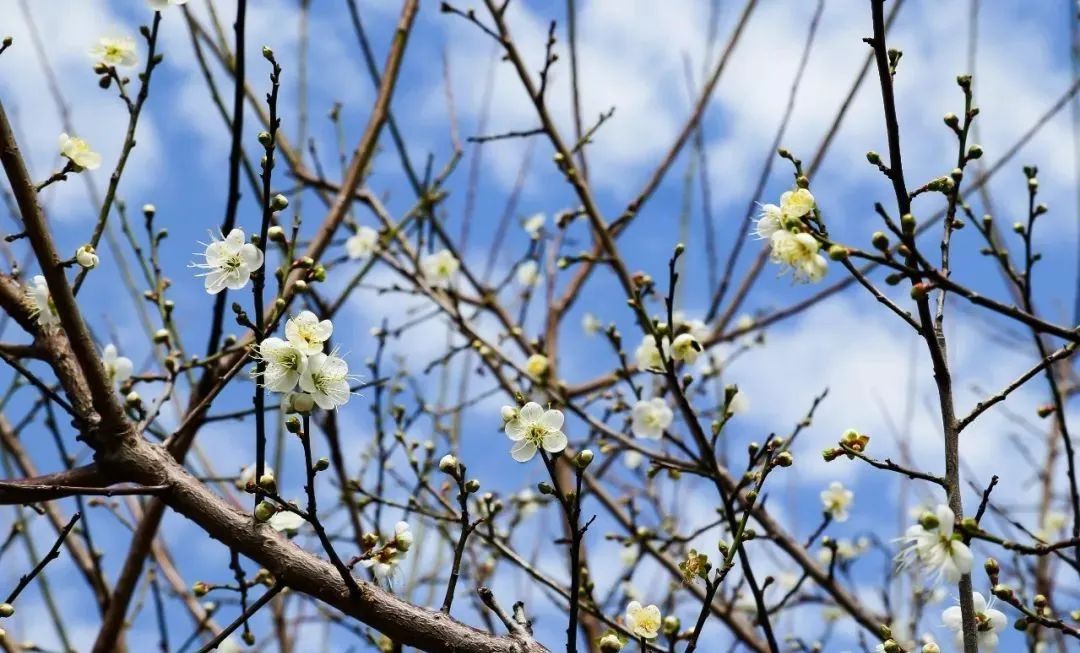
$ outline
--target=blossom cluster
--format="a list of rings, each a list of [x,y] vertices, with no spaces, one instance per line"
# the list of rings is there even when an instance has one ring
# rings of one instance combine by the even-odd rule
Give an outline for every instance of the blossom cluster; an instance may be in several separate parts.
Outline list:
[[[779,206],[772,204],[764,204],[754,229],[758,237],[769,241],[772,261],[792,271],[795,280],[801,282],[818,282],[826,275],[828,263],[827,259],[819,253],[820,243],[814,236],[806,231],[803,219],[815,209],[814,196],[806,188],[798,188],[782,194]]]
[[[350,377],[346,361],[332,352],[328,354],[323,351],[325,343],[334,331],[330,320],[319,320],[314,313],[306,310],[286,321],[285,338],[269,337],[259,343],[257,355],[265,365],[262,382],[266,388],[272,391],[286,394],[287,408],[302,412],[310,411],[312,402],[325,410],[332,410],[348,401],[351,394],[349,383]],[[293,393],[298,385],[301,393]]]

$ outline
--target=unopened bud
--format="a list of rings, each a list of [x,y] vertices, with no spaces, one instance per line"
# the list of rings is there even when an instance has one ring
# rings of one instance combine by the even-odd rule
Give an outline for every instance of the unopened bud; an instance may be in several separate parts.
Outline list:
[[[281,211],[288,207],[289,203],[288,199],[283,195],[279,193],[273,196],[271,200],[271,204],[270,208],[274,211]]]

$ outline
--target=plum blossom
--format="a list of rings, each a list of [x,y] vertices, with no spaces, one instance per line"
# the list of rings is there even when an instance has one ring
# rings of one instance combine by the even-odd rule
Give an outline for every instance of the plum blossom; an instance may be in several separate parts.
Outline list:
[[[231,230],[227,237],[220,240],[214,238],[207,246],[203,254],[204,262],[193,264],[193,267],[208,270],[203,274],[205,290],[210,294],[216,294],[225,289],[236,290],[243,288],[250,278],[252,273],[262,267],[264,259],[262,251],[253,244],[245,242],[245,233],[239,228]]]
[[[520,409],[515,417],[506,422],[504,429],[507,436],[515,443],[511,450],[511,455],[516,462],[527,462],[534,457],[539,447],[550,453],[558,453],[565,449],[569,440],[561,430],[564,420],[563,412],[553,409],[545,410],[535,402],[529,402]]]
[[[994,653],[998,647],[999,637],[998,633],[1006,627],[1007,621],[1006,615],[993,607],[994,602],[992,598],[989,604],[981,593],[973,592],[972,599],[976,620],[977,640],[979,651],[983,653]],[[954,631],[957,644],[963,649],[963,626],[960,606],[956,605],[945,609],[942,614],[942,619],[946,627]]]
[[[635,437],[657,440],[661,438],[664,430],[670,425],[673,419],[673,411],[662,398],[655,397],[651,399],[638,401],[633,407],[631,413],[632,418],[631,429]]]

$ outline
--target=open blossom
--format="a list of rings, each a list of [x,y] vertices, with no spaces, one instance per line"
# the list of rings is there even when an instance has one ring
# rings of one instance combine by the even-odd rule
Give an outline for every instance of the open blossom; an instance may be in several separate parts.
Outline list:
[[[118,351],[115,345],[109,344],[104,348],[102,356],[102,363],[106,373],[107,377],[112,384],[122,383],[131,377],[133,370],[133,363],[129,358],[123,357],[118,355]]]
[[[62,133],[59,138],[59,149],[62,156],[68,159],[77,170],[94,170],[101,166],[101,155],[91,150],[89,144],[81,138],[70,136],[66,133]]]
[[[1007,621],[1005,614],[993,608],[993,599],[988,603],[981,593],[972,592],[972,600],[975,613],[978,649],[982,653],[992,653],[996,651],[999,639],[998,632],[1005,628]],[[963,630],[961,609],[958,605],[947,608],[942,614],[942,619],[946,627],[954,631],[957,644],[963,649]]]
[[[560,453],[568,444],[567,438],[561,430],[564,420],[563,412],[553,409],[545,410],[535,402],[527,402],[514,417],[505,423],[504,430],[507,436],[515,443],[510,451],[513,459],[519,462],[527,462],[533,458],[539,447],[550,453]]]
[[[308,358],[300,377],[299,384],[302,390],[311,394],[316,404],[324,410],[332,410],[348,401],[351,393],[349,383],[348,364],[341,358],[333,354],[317,353]]]
[[[266,364],[263,374],[263,383],[268,390],[284,393],[291,392],[297,385],[306,366],[307,358],[296,346],[291,343],[276,337],[271,337],[263,340],[259,345],[258,357]]]
[[[236,290],[243,288],[249,280],[252,273],[262,267],[264,259],[263,254],[258,247],[245,241],[245,233],[240,229],[232,229],[228,235],[221,240],[215,238],[206,248],[204,254],[205,262],[192,264],[196,267],[208,271],[199,275],[204,277],[204,287],[209,294],[216,294],[225,289]]]
[[[671,354],[673,359],[691,364],[695,361],[703,349],[699,341],[691,333],[684,333],[677,336],[671,344]]]
[[[806,188],[799,188],[795,190],[783,193],[780,200],[780,205],[770,204],[762,205],[759,217],[755,224],[755,232],[760,239],[770,239],[774,233],[786,228],[785,221],[798,220],[813,210],[815,203],[813,195]]]
[[[791,269],[796,281],[805,282],[816,282],[822,279],[827,271],[828,262],[819,252],[820,244],[813,236],[805,232],[795,233],[785,230],[776,231],[771,237],[772,259],[774,263],[784,265]]]
[[[652,639],[657,637],[662,621],[660,610],[656,605],[643,606],[637,601],[631,601],[627,607],[625,617],[627,628],[637,636],[646,639]]]
[[[99,262],[99,258],[93,246],[89,244],[85,244],[78,248],[75,255],[76,262],[83,268],[87,270],[95,268]]]
[[[602,330],[603,326],[600,320],[596,316],[591,313],[585,313],[582,319],[582,328],[586,336],[593,336]]]
[[[378,232],[374,228],[367,226],[360,226],[355,234],[347,239],[345,243],[347,255],[352,259],[365,259],[371,256],[375,252],[378,242]]]
[[[522,224],[523,228],[531,239],[535,240],[539,239],[546,219],[543,213],[537,213],[524,220]]]
[[[631,430],[636,437],[658,440],[662,437],[663,432],[671,423],[673,419],[673,412],[663,399],[658,397],[647,400],[639,400],[632,409],[632,417]]]
[[[361,565],[372,570],[377,579],[389,581],[395,577],[405,553],[410,549],[413,543],[413,537],[408,522],[400,521],[395,526],[395,534],[394,538],[362,560]]]
[[[296,513],[289,510],[281,509],[268,519],[267,523],[278,532],[284,532],[288,534],[296,533],[305,522],[304,518]]]
[[[60,326],[60,320],[53,302],[44,275],[35,275],[26,289],[26,294],[32,305],[31,309],[40,327],[47,327]]]
[[[934,511],[924,514],[919,523],[910,527],[902,539],[906,544],[898,556],[902,564],[916,564],[929,573],[931,579],[943,578],[950,583],[956,583],[961,576],[970,572],[973,558],[971,551],[959,538],[959,534],[954,534],[955,514],[945,505],[939,505]]]
[[[531,354],[525,364],[525,371],[532,379],[541,379],[548,369],[549,363],[547,357],[541,354]]]
[[[321,352],[325,343],[330,337],[333,331],[333,326],[330,320],[320,320],[313,312],[305,310],[294,317],[286,320],[285,333],[289,343],[305,355],[309,355]]]
[[[642,342],[635,351],[635,358],[637,366],[642,369],[657,371],[662,371],[664,366],[660,351],[657,347],[655,338],[651,334],[646,334],[643,338]],[[670,351],[670,343],[666,336],[662,339],[665,355]]]
[[[533,260],[528,260],[519,265],[516,273],[516,277],[519,284],[526,287],[531,287],[537,284],[540,278],[539,264]]]
[[[450,285],[460,267],[460,263],[449,250],[444,249],[421,258],[421,267],[423,274],[428,283],[436,287],[446,287]]]
[[[848,509],[853,500],[853,492],[845,488],[841,482],[837,481],[833,481],[827,488],[820,493],[820,497],[824,508],[824,512],[831,516],[832,519],[838,522],[846,522],[849,516]]]
[[[101,37],[95,45],[90,48],[89,55],[98,61],[112,67],[125,66],[134,66],[137,62],[135,40],[130,37],[124,36],[115,38],[109,37]]]

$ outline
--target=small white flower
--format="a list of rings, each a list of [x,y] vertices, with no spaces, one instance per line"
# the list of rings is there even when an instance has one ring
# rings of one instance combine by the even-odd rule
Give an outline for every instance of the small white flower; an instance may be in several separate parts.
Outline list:
[[[110,37],[101,37],[95,45],[90,48],[89,55],[98,61],[112,67],[125,66],[134,66],[137,62],[135,41],[132,37],[123,36],[114,38]]]
[[[973,592],[972,597],[975,612],[978,648],[981,653],[992,653],[996,651],[999,639],[998,632],[1005,628],[1007,621],[1005,614],[993,608],[993,599],[988,603],[981,593]],[[950,607],[943,611],[942,618],[945,625],[954,632],[958,645],[963,649],[963,630],[961,609],[958,605]]]
[[[533,458],[539,447],[550,453],[560,452],[567,446],[568,440],[561,430],[564,422],[563,412],[553,409],[545,410],[536,402],[527,402],[514,418],[506,422],[504,429],[507,436],[515,443],[511,450],[511,455],[516,462],[527,462]]]
[[[302,390],[311,394],[318,406],[325,410],[332,410],[348,401],[351,393],[349,383],[348,364],[341,358],[332,354],[317,353],[309,357],[300,378],[299,383]]]
[[[841,482],[837,481],[833,481],[827,488],[820,493],[820,497],[824,508],[824,512],[830,515],[832,519],[838,522],[846,522],[849,516],[848,509],[853,500],[853,492],[845,488]]]
[[[524,220],[522,224],[523,228],[531,239],[535,240],[539,239],[546,220],[544,213],[537,213]]]
[[[236,290],[243,288],[249,280],[252,273],[262,267],[264,260],[263,254],[257,246],[245,242],[245,233],[240,229],[233,229],[222,241],[215,238],[206,248],[204,254],[205,262],[192,265],[208,271],[199,275],[205,277],[204,284],[206,291],[210,294],[216,294],[225,289]]]
[[[250,484],[256,483],[256,465],[253,463],[242,469],[235,484],[238,489],[243,490]],[[264,475],[274,476],[273,469],[267,465],[264,465]]]
[[[118,351],[115,345],[109,344],[104,348],[102,356],[102,362],[108,378],[112,384],[117,384],[122,383],[132,376],[133,368],[133,363],[129,358],[118,356]]]
[[[758,218],[755,223],[755,233],[759,239],[768,240],[776,232],[782,229],[782,213],[781,208],[773,204],[766,204],[761,206],[761,211]]]
[[[684,333],[677,336],[671,344],[671,354],[673,359],[679,361],[684,361],[688,364],[693,364],[703,349],[699,341],[691,333]]]
[[[946,505],[938,505],[934,512],[925,514],[917,525],[910,526],[902,540],[905,544],[898,557],[902,565],[917,564],[929,573],[931,580],[942,578],[950,583],[957,583],[961,576],[971,571],[973,558],[971,551],[958,537],[954,537],[955,515]]]
[[[412,547],[414,540],[409,524],[404,521],[398,521],[395,526],[395,530],[394,545],[399,551],[406,552]]]
[[[99,256],[97,255],[93,246],[89,244],[85,244],[77,249],[75,256],[76,262],[83,268],[88,270],[96,267],[99,262]]]
[[[627,628],[637,636],[646,639],[656,638],[662,623],[662,618],[659,608],[655,605],[642,606],[638,601],[631,601],[627,607],[625,617]]]
[[[651,334],[646,334],[643,338],[642,342],[635,351],[635,359],[638,367],[644,370],[663,371],[664,366],[660,351],[657,347],[655,339]],[[665,355],[670,349],[670,343],[667,337],[662,339]]]
[[[632,419],[631,430],[636,437],[657,440],[661,439],[663,432],[671,423],[673,419],[673,412],[663,399],[657,397],[647,400],[640,400],[632,407]]]
[[[348,257],[352,259],[365,259],[371,256],[376,250],[378,243],[378,231],[371,227],[367,226],[360,226],[355,234],[347,239],[345,245]]]
[[[62,133],[59,138],[59,152],[72,163],[77,170],[94,170],[101,166],[101,155],[93,151],[85,140]]]
[[[162,11],[173,5],[177,6],[186,4],[187,0],[146,0],[148,6],[155,11]]]
[[[448,287],[454,279],[460,267],[460,263],[449,250],[444,249],[426,256],[421,260],[421,267],[423,275],[429,284],[435,287]]]
[[[786,266],[792,270],[795,280],[799,282],[817,282],[824,278],[827,271],[828,262],[819,252],[820,244],[812,235],[803,232],[795,233],[785,230],[779,230],[771,235],[771,257],[774,263]]]
[[[529,260],[520,264],[517,269],[516,278],[519,284],[526,287],[531,287],[536,285],[540,279],[540,275],[539,264],[534,260]]]
[[[525,364],[525,370],[528,375],[535,380],[541,379],[547,371],[549,366],[549,362],[546,356],[539,354],[530,355]]]
[[[603,328],[601,321],[596,316],[591,313],[585,313],[582,319],[582,328],[586,336],[593,336],[600,332]]]
[[[319,353],[323,350],[324,344],[330,337],[333,331],[333,326],[330,320],[320,320],[313,312],[305,310],[296,316],[286,321],[285,332],[287,340],[302,353],[308,355]]]
[[[815,199],[808,189],[803,188],[799,188],[793,191],[789,191],[782,194],[780,208],[784,217],[797,219],[801,218],[812,211],[815,206]]]
[[[32,305],[31,310],[36,319],[39,326],[47,328],[60,325],[60,320],[53,302],[44,276],[36,274],[26,288],[26,294]]]
[[[294,512],[285,509],[281,509],[272,516],[270,518],[267,523],[278,532],[284,532],[288,534],[296,533],[305,522],[304,518]]]
[[[297,386],[306,367],[307,357],[293,344],[276,337],[270,337],[262,341],[259,345],[258,356],[266,365],[263,374],[263,381],[266,388],[272,391],[285,393],[290,392]]]

